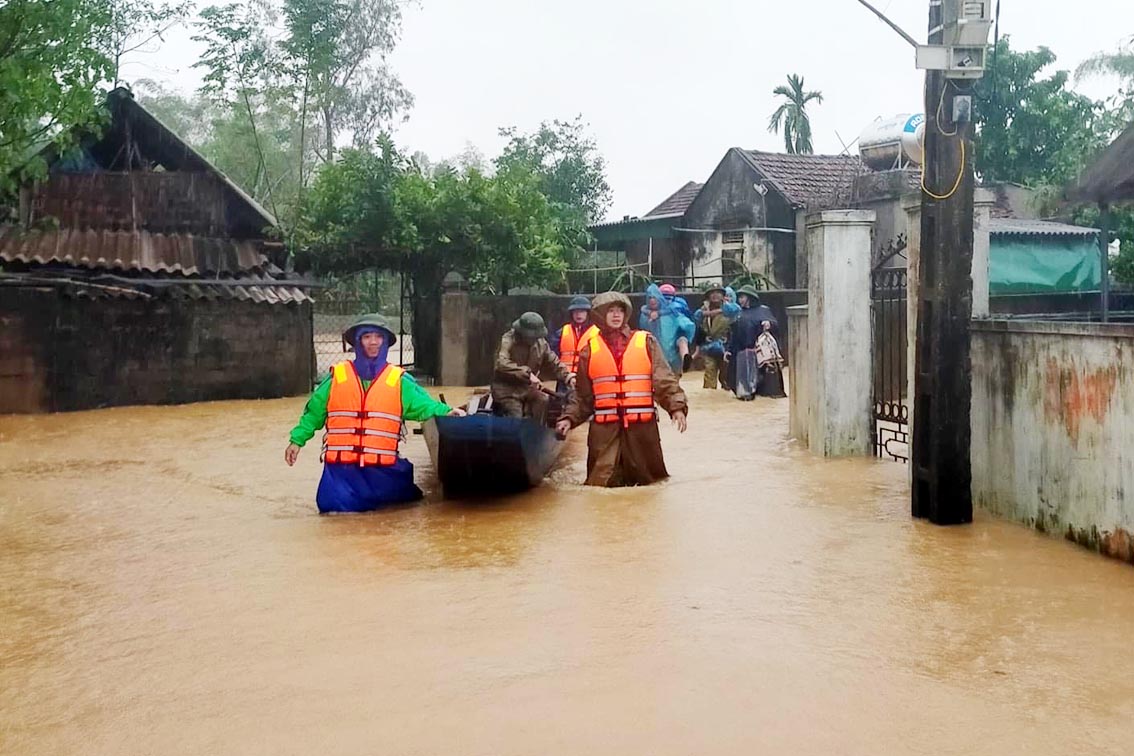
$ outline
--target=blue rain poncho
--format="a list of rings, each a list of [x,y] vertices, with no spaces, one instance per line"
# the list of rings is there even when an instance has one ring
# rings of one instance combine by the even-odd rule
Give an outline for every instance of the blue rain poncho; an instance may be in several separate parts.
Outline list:
[[[696,330],[695,324],[690,318],[680,313],[671,302],[666,299],[656,284],[651,284],[646,291],[647,303],[641,307],[639,323],[639,329],[648,331],[655,336],[672,370],[678,375],[682,373],[681,357],[678,351],[677,343],[679,338],[684,337],[692,345]],[[656,299],[658,304],[658,317],[651,320],[649,299]]]

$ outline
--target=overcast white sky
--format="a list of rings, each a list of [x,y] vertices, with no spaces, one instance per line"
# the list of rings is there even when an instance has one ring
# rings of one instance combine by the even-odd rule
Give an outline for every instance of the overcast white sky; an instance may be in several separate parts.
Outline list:
[[[422,0],[406,7],[403,38],[391,64],[417,100],[408,121],[397,128],[396,141],[407,151],[421,150],[436,159],[454,156],[471,143],[491,159],[502,146],[496,128],[510,124],[532,130],[543,120],[584,115],[605,158],[615,201],[608,216],[641,215],[688,180],[705,180],[730,146],[775,150],[783,147],[780,138],[767,132],[767,118],[774,108],[771,90],[791,72],[804,76],[808,87],[823,91],[826,101],[811,112],[816,151],[836,154],[876,117],[920,110],[922,76],[914,68],[912,48],[854,0],[654,0],[650,4],[613,0]],[[1001,29],[1017,49],[1047,45],[1058,55],[1058,66],[1071,69],[1095,51],[1112,48],[1134,32],[1134,3],[1124,0],[1002,0]],[[129,78],[156,78],[188,92],[197,86],[200,74],[191,67],[200,50],[181,29],[155,54],[138,57],[126,72]],[[917,39],[925,39],[927,0],[873,0]],[[1098,81],[1079,87],[1086,94],[1100,98],[1114,91],[1114,82]]]

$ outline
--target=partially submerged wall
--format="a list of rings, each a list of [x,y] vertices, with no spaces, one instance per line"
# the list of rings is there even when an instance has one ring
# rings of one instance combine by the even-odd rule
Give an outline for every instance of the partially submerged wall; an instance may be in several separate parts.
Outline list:
[[[0,413],[27,413],[76,410],[130,404],[170,404],[212,400],[265,398],[304,394],[312,387],[311,304],[271,304],[232,300],[91,298],[70,297],[50,288],[6,288],[0,297]]]
[[[974,322],[972,336],[973,393],[972,398],[972,458],[974,502],[992,512],[1068,538],[1113,557],[1134,563],[1134,325],[993,320]]]

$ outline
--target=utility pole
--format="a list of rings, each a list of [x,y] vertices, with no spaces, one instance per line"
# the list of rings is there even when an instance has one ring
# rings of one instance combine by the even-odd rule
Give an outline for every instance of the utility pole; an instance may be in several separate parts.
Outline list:
[[[942,525],[972,522],[971,467],[971,357],[972,281],[974,189],[971,86],[961,87],[959,82],[974,82],[984,74],[992,0],[929,0],[929,44],[920,45],[867,0],[857,0],[915,48],[918,69],[926,69],[925,102],[925,140],[922,173],[921,230],[913,409],[915,421],[910,459],[913,466],[912,515]]]
[[[914,430],[910,462],[913,467],[912,515],[942,525],[972,522],[971,467],[971,377],[970,330],[972,311],[972,279],[974,192],[971,99],[956,101],[965,95],[947,69],[926,71],[925,100],[925,154],[923,162],[919,293],[914,386]],[[957,2],[931,0],[929,12],[929,47],[953,43],[946,37],[949,23],[947,5],[957,8]]]

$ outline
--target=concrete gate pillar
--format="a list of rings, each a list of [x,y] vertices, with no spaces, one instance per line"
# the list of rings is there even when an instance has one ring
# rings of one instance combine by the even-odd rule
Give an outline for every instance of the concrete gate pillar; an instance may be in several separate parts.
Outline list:
[[[972,270],[972,318],[986,318],[990,316],[989,263],[990,257],[990,232],[991,210],[995,203],[995,194],[989,189],[976,189],[974,199],[974,232]]]
[[[921,197],[919,193],[902,197],[902,206],[907,218],[907,349],[907,384],[905,397],[908,414],[908,436],[912,441],[914,418],[914,398],[916,354],[917,317],[919,309],[920,242],[921,224]]]
[[[872,232],[876,214],[871,210],[836,210],[809,214],[806,221],[807,246],[810,257],[808,268],[808,346],[811,357],[810,383],[813,400],[808,439],[811,450],[824,456],[870,455],[872,442],[872,387],[873,349],[871,329],[871,264]]]

